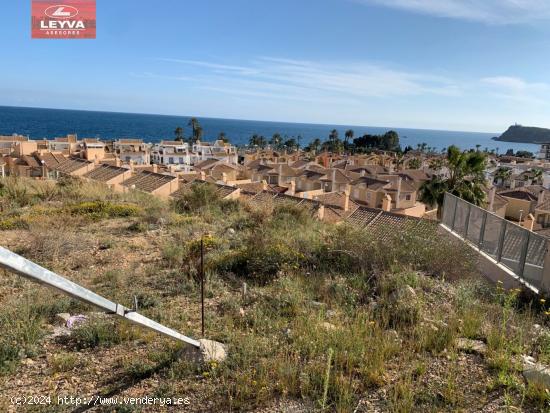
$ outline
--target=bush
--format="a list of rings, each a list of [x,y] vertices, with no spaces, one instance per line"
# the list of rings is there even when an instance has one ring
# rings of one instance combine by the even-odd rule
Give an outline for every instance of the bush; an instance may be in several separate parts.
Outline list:
[[[68,212],[74,215],[81,215],[90,217],[96,219],[106,218],[129,217],[135,216],[141,213],[141,208],[136,205],[130,204],[114,204],[110,202],[102,201],[89,201],[72,205],[67,207]]]
[[[182,197],[175,201],[175,208],[177,212],[184,213],[194,213],[203,211],[207,209],[211,209],[220,206],[221,197],[216,193],[216,187],[213,185],[205,183],[194,183],[191,187],[189,191],[185,192]]]

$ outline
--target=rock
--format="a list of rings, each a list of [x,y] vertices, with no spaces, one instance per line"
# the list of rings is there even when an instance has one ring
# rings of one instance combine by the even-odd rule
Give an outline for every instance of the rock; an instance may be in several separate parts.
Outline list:
[[[67,321],[70,319],[71,315],[68,313],[59,313],[55,315],[55,320],[58,325],[66,325]]]
[[[234,235],[236,233],[235,229],[231,228],[230,227],[227,231],[228,234],[230,235]]]
[[[523,375],[529,384],[546,388],[546,389],[550,389],[550,368],[540,363],[536,363],[536,362],[532,357],[526,356],[522,356],[523,362]]]
[[[23,360],[22,363],[23,364],[27,366],[31,366],[35,364],[36,363],[32,360],[33,359],[27,358]]]
[[[411,286],[407,285],[401,288],[400,288],[392,293],[389,298],[392,303],[397,304],[401,302],[412,303],[417,301],[417,295],[414,289]]]
[[[401,341],[400,337],[397,331],[392,329],[387,331],[387,335],[389,339],[400,343]]]
[[[328,310],[326,312],[326,316],[329,318],[331,318],[335,317],[337,313],[335,312],[337,311],[332,310]]]
[[[462,351],[476,354],[483,355],[487,352],[487,348],[486,344],[479,340],[474,340],[466,338],[458,338],[455,342],[456,348]]]
[[[325,330],[329,331],[333,331],[337,329],[337,327],[336,326],[332,324],[327,322],[323,322],[321,325]]]
[[[212,362],[216,362],[221,363],[226,359],[227,355],[226,347],[222,344],[218,342],[210,340],[204,339],[199,339],[200,346],[200,350],[202,361],[206,363]]]
[[[316,301],[311,301],[310,304],[312,307],[317,308],[321,308],[325,305],[323,303]]]

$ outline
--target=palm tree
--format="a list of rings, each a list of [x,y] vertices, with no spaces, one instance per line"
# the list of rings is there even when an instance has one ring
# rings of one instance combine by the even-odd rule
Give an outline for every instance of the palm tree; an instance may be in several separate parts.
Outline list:
[[[269,143],[272,147],[277,149],[280,148],[282,141],[282,136],[279,134],[281,133],[274,133],[272,137],[269,142]]]
[[[346,147],[351,139],[352,141],[354,137],[354,131],[351,129],[350,129],[345,132],[345,141]]]
[[[461,152],[457,146],[449,146],[447,153],[447,158],[446,163],[449,173],[448,178],[443,178],[436,176],[422,185],[420,189],[420,200],[429,205],[442,207],[445,192],[449,192],[469,202],[479,206],[484,204],[485,200],[485,182],[484,173],[487,161],[486,154],[478,151],[470,152]]]
[[[175,138],[176,141],[183,141],[184,139],[184,131],[182,127],[180,126],[178,126],[175,130],[174,132],[176,137]]]
[[[250,137],[249,141],[249,145],[252,146],[256,147],[259,146],[259,136],[258,134],[254,134]]]
[[[203,132],[203,130],[197,118],[193,117],[188,121],[188,126],[192,126],[192,139],[196,141],[201,139]]]
[[[267,146],[267,142],[266,138],[262,135],[260,135],[258,139],[258,146],[263,149]]]
[[[532,168],[530,172],[532,178],[532,182],[535,183],[541,183],[543,175],[543,170],[539,168]]]
[[[307,150],[317,153],[320,149],[322,145],[322,143],[320,139],[318,138],[316,138],[312,141],[311,141],[307,148]]]
[[[500,181],[503,186],[507,180],[511,177],[512,173],[512,169],[503,167],[499,167],[495,173],[494,177],[496,181]]]
[[[223,132],[224,131],[220,132],[218,136],[218,140],[220,140],[226,143],[229,143],[229,139],[226,134],[227,133]]]

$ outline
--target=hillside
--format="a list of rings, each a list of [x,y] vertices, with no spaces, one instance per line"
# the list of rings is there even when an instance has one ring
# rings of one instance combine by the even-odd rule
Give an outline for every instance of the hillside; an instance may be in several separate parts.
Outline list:
[[[527,385],[521,373],[520,355],[527,354],[547,363],[550,359],[550,333],[539,300],[532,302],[518,290],[508,291],[481,282],[471,250],[461,244],[434,242],[435,232],[422,239],[409,231],[372,234],[363,229],[320,223],[305,209],[283,205],[257,209],[239,201],[223,201],[205,185],[193,187],[181,201],[170,203],[135,192],[116,194],[99,185],[69,179],[56,183],[7,179],[0,182],[0,244],[108,298],[131,307],[134,295],[138,297],[140,312],[196,339],[200,336],[199,286],[197,282],[198,246],[203,234],[206,247],[206,337],[227,344],[229,358],[223,363],[196,364],[184,355],[182,346],[166,338],[116,320],[49,289],[0,271],[0,411],[59,412],[80,411],[73,405],[56,405],[57,396],[160,397],[188,397],[189,405],[174,408],[155,406],[94,407],[91,411],[280,412],[411,412],[424,411],[463,412],[540,411],[548,405],[548,392]],[[55,406],[10,406],[10,396],[50,395]],[[88,316],[88,322],[71,329],[59,325],[57,313]]]
[[[541,128],[535,127],[529,127],[518,125],[512,125],[499,137],[492,138],[497,141],[527,143],[537,144],[546,143],[550,142],[550,129]]]

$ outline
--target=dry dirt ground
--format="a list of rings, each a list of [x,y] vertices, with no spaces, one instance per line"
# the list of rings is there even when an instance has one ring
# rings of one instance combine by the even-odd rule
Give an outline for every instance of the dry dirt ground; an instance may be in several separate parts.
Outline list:
[[[156,412],[161,411],[206,412],[212,411],[311,412],[320,410],[320,401],[297,397],[297,391],[275,383],[265,383],[265,389],[271,385],[284,389],[263,396],[264,388],[251,379],[251,395],[244,396],[246,384],[231,382],[241,380],[245,383],[257,372],[252,365],[241,376],[216,373],[216,366],[197,366],[186,357],[182,348],[175,343],[152,332],[118,323],[111,325],[125,339],[91,347],[82,346],[55,321],[54,312],[89,315],[97,310],[80,305],[48,289],[14,275],[1,272],[0,301],[4,309],[13,306],[20,309],[41,305],[48,308],[40,329],[42,333],[35,345],[25,351],[12,369],[0,376],[0,411],[13,412],[94,412]],[[90,221],[72,221],[70,225],[52,220],[32,228],[0,231],[0,245],[21,254],[106,297],[130,307],[134,296],[138,295],[145,314],[192,337],[200,337],[199,285],[183,270],[170,265],[169,246],[181,241],[173,227],[160,223],[136,230],[134,217]],[[325,411],[386,412],[424,411],[501,412],[508,411],[539,412],[545,408],[525,400],[521,375],[516,372],[497,380],[494,366],[481,355],[457,351],[452,348],[415,354],[403,354],[402,340],[396,332],[395,351],[389,356],[383,372],[362,390],[352,408],[332,406]],[[231,334],[242,338],[261,324],[257,316],[255,308],[242,302],[240,279],[230,276],[220,276],[209,279],[206,297],[207,337],[227,342],[230,354],[239,353],[241,341],[234,341]],[[103,400],[117,398],[122,404],[125,397],[187,398],[185,404],[177,406],[143,405],[57,405],[60,396],[92,399],[100,394]],[[428,289],[416,284],[415,290],[422,295],[426,308],[439,313],[450,313],[455,291],[448,283],[426,281]],[[333,316],[324,311],[314,316],[336,329],[346,310],[335,307]],[[53,404],[15,405],[12,398],[50,396]],[[275,293],[267,287],[248,284],[249,295],[269,301]],[[278,328],[273,343],[273,353],[284,354],[284,337],[294,333]],[[111,316],[97,316],[108,324]],[[239,398],[241,404],[231,403],[231,397]],[[265,359],[256,359],[254,363],[265,363]],[[188,236],[198,235],[189,228]],[[326,370],[322,363],[319,372]],[[336,380],[349,380],[343,376]],[[511,384],[505,380],[519,381]]]

